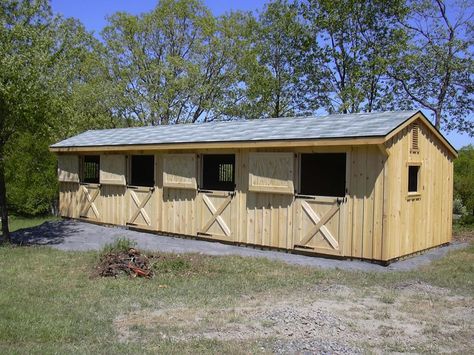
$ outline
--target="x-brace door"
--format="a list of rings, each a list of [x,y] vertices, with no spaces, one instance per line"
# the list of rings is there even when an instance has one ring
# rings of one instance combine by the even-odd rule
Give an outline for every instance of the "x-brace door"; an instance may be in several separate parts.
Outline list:
[[[100,214],[96,206],[95,202],[100,192],[100,186],[91,186],[81,185],[81,189],[85,198],[85,204],[80,214],[80,217],[85,218],[91,219],[100,220]],[[92,210],[93,216],[88,213]]]
[[[336,254],[341,254],[340,239],[340,223],[341,209],[344,205],[344,198],[315,197],[311,199],[298,199],[295,201],[296,209],[296,223],[295,248],[309,249],[316,252]]]
[[[199,191],[202,198],[201,213],[201,219],[198,232],[199,235],[212,236],[216,236],[226,240],[231,240],[233,236],[232,225],[233,200],[234,194],[233,192],[226,192],[218,191],[214,192],[210,191]]]
[[[151,199],[154,192],[154,188],[153,187],[149,188],[134,188],[129,189],[131,204],[130,208],[131,214],[127,224],[134,225],[138,225],[146,227],[152,227],[152,221],[149,215],[146,210],[147,205]]]

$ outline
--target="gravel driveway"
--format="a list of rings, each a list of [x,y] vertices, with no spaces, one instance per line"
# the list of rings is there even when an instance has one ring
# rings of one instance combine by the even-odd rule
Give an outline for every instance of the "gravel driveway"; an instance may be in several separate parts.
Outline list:
[[[136,242],[138,247],[145,250],[178,253],[200,253],[210,255],[237,255],[245,257],[263,257],[284,262],[291,264],[322,268],[367,271],[377,271],[381,272],[410,270],[429,263],[433,260],[443,257],[448,251],[458,249],[468,245],[464,243],[454,243],[448,246],[433,249],[417,256],[393,263],[386,267],[368,262],[358,261],[329,259],[321,257],[306,256],[281,252],[257,249],[250,247],[243,247],[186,238],[180,238],[134,231],[123,228],[102,226],[75,220],[66,220],[47,222],[37,227],[20,230],[12,234],[13,241],[20,244],[47,245],[60,250],[69,251],[78,251],[99,250],[106,244],[110,243],[119,238],[127,238]]]

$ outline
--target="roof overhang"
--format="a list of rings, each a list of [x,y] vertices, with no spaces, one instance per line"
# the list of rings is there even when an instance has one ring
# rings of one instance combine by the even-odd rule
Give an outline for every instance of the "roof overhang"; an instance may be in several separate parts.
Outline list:
[[[203,149],[227,149],[250,148],[273,148],[306,147],[353,146],[368,145],[376,145],[384,151],[384,144],[391,139],[399,132],[417,120],[422,121],[425,125],[440,141],[454,157],[458,156],[457,151],[449,142],[434,126],[421,111],[418,111],[398,126],[391,130],[386,136],[349,137],[323,138],[305,139],[267,140],[238,141],[184,142],[153,144],[104,145],[86,146],[73,146],[49,147],[50,151],[56,153],[96,153],[138,151],[190,150]]]
[[[241,148],[274,148],[297,147],[337,146],[364,145],[376,145],[385,143],[385,137],[368,137],[346,138],[316,139],[294,140],[278,140],[256,141],[211,142],[182,143],[162,144],[128,145],[100,146],[64,147],[50,147],[50,152],[61,153],[78,153],[101,152],[115,152],[134,151],[141,150],[145,151],[154,150],[169,150],[202,149],[218,149]]]

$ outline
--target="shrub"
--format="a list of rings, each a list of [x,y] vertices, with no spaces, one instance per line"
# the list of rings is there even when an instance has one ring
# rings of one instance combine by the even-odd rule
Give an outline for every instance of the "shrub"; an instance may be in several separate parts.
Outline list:
[[[458,158],[454,162],[454,195],[461,200],[463,205],[466,207],[467,211],[470,215],[474,215],[474,146],[470,145],[460,149]]]
[[[126,238],[119,238],[112,243],[106,244],[102,249],[100,254],[103,255],[112,253],[116,253],[127,252],[132,248],[136,247],[136,242],[128,239]]]
[[[466,208],[463,204],[462,200],[459,198],[455,198],[453,202],[453,213],[456,214],[461,215],[465,215],[467,212]]]

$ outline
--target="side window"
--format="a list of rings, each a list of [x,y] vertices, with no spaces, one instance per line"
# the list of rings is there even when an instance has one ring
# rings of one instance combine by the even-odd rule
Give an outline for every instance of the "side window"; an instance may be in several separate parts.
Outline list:
[[[408,192],[411,193],[418,193],[419,191],[419,174],[420,166],[416,165],[409,165],[408,168]]]
[[[235,155],[231,154],[217,154],[213,155],[203,155],[202,168],[202,189],[212,190],[233,191],[235,188]]]
[[[138,186],[153,187],[155,183],[154,178],[154,155],[131,155],[131,170],[130,168],[131,175],[130,184],[134,186]]]
[[[304,195],[329,196],[341,197],[345,196],[346,184],[346,153],[315,153],[313,154],[301,154],[300,167],[300,186],[299,193]]]
[[[86,155],[82,157],[82,167],[81,182],[86,183],[91,183],[98,184],[100,181],[99,175],[100,173],[100,155]]]

